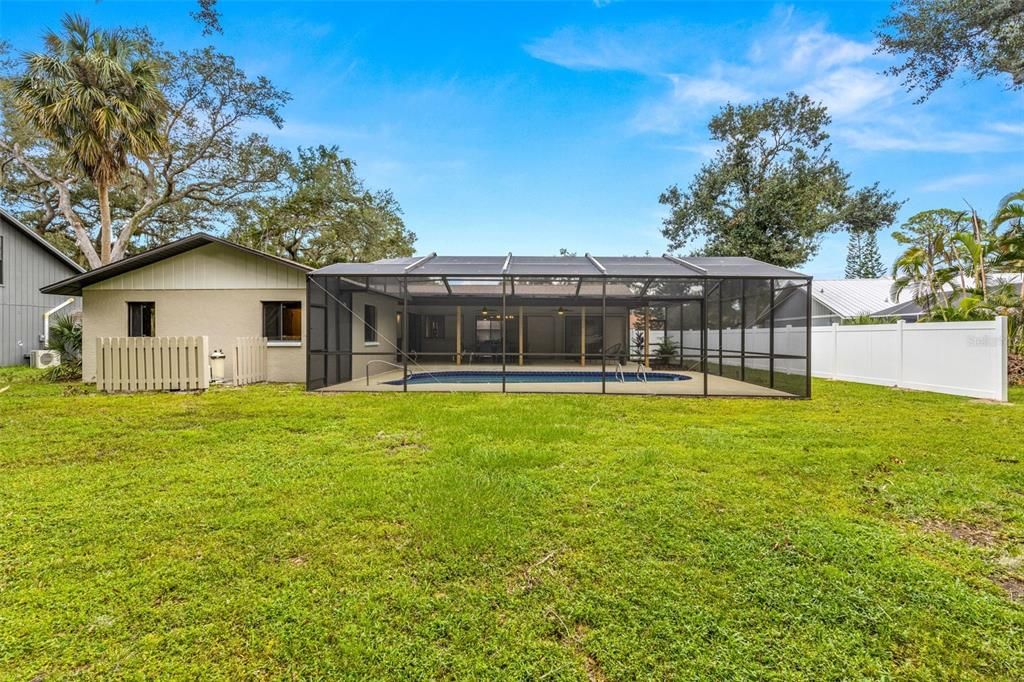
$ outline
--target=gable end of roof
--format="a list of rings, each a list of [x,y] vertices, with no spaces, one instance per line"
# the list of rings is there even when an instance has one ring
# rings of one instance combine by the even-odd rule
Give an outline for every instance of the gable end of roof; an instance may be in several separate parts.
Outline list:
[[[69,267],[79,273],[85,272],[84,268],[56,247],[20,221],[15,216],[5,209],[0,208],[0,217],[30,238],[51,255]]]
[[[306,273],[313,269],[299,263],[254,249],[205,233],[196,233],[181,239],[60,281],[42,288],[41,293],[79,296],[85,287],[193,250],[209,244],[219,244],[247,254],[259,257],[283,266]]]

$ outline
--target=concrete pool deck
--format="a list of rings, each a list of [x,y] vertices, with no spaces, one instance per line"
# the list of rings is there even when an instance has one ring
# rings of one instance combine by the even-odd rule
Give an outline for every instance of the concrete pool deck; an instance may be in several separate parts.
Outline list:
[[[621,382],[610,379],[605,382],[605,394],[691,396],[703,395],[703,373],[697,372],[657,369],[648,372],[674,374],[690,377],[685,381]],[[395,368],[369,375],[369,386],[365,376],[354,380],[321,388],[318,392],[402,392],[404,386],[386,382],[402,380],[403,371]],[[773,397],[794,397],[785,392],[720,376],[708,374],[708,396]],[[509,393],[575,393],[602,394],[601,381],[591,382],[528,382],[520,383],[506,382],[505,391]],[[408,385],[408,392],[502,392],[502,383],[447,383],[439,381]],[[409,363],[409,374],[456,371],[469,372],[500,372],[500,365],[470,365]],[[600,372],[600,365],[581,366],[578,362],[523,366],[508,364],[508,372]],[[635,374],[635,364],[626,374]],[[607,367],[610,376],[614,367]]]

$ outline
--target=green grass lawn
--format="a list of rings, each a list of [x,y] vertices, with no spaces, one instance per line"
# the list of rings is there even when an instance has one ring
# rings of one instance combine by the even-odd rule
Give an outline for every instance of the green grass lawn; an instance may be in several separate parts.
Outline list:
[[[1021,678],[1024,661],[1024,391],[1009,405],[818,380],[813,401],[453,394],[312,395],[287,385],[212,390],[204,394],[99,395],[80,387],[44,384],[30,371],[1,370],[0,397],[0,677],[13,679],[113,676],[546,679],[727,678]]]

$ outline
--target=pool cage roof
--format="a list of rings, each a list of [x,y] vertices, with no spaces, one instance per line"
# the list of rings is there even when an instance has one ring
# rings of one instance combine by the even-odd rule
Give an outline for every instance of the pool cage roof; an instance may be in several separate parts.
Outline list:
[[[467,278],[482,277],[566,277],[681,278],[718,279],[741,278],[776,279],[810,279],[807,275],[745,257],[679,257],[667,254],[660,257],[594,256],[588,253],[583,256],[516,256],[510,252],[504,256],[440,256],[435,253],[410,257],[385,259],[370,263],[338,263],[313,271],[312,276],[367,277],[398,277],[407,276]]]

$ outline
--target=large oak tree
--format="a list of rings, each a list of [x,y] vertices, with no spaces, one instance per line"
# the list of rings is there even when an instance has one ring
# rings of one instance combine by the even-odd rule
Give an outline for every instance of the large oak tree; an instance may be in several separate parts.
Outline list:
[[[155,150],[126,155],[124,173],[110,189],[111,239],[109,260],[117,260],[137,249],[162,243],[199,229],[220,231],[231,226],[234,211],[246,202],[281,188],[289,162],[289,153],[272,146],[265,135],[246,130],[258,124],[282,125],[280,110],[290,97],[263,77],[249,78],[231,58],[210,48],[181,52],[166,51],[145,32],[132,32],[131,39],[159,69],[165,109],[157,132],[163,143]],[[97,187],[90,176],[68,163],[66,151],[41,132],[29,115],[15,107],[12,85],[25,75],[15,71],[0,90],[0,153],[3,171],[2,201],[38,232],[66,250],[73,246],[83,263],[93,267],[103,263],[96,247],[101,241],[102,214]]]
[[[920,103],[961,70],[977,78],[996,75],[1009,76],[1007,88],[1016,90],[1024,87],[1024,0],[896,0],[892,14],[884,20],[877,34],[879,51],[898,57],[902,60],[888,69],[886,73],[902,78],[907,89],[921,92]]]
[[[389,190],[371,191],[357,175],[355,162],[341,154],[336,147],[299,148],[296,158],[288,164],[284,190],[274,195],[247,202],[236,211],[236,226],[229,236],[237,242],[316,267],[336,262],[368,261],[412,254],[415,235],[404,227],[400,206]]]
[[[823,233],[845,230],[866,234],[891,224],[901,203],[876,184],[854,190],[847,174],[832,157],[827,128],[831,120],[825,107],[800,94],[790,93],[785,97],[770,98],[753,105],[726,105],[709,123],[710,138],[721,145],[711,162],[705,163],[685,191],[673,184],[659,198],[672,211],[663,223],[663,233],[674,251],[700,242],[698,252],[705,255],[746,256],[788,267],[800,266],[817,252]]]

